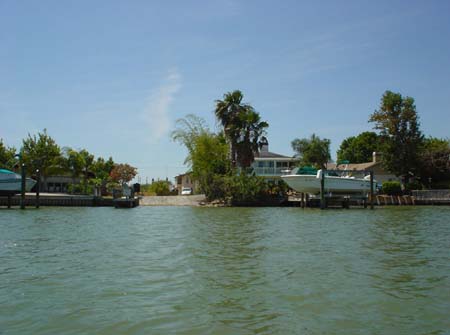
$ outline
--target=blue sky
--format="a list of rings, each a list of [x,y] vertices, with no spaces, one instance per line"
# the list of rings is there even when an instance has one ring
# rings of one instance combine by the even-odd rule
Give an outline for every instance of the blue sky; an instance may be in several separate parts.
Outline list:
[[[221,98],[225,92],[238,89],[270,125],[268,135],[271,151],[292,155],[290,143],[295,137],[307,137],[313,133],[331,139],[333,157],[343,139],[371,129],[367,118],[378,106],[383,92],[388,89],[415,98],[423,133],[439,137],[450,137],[450,1],[443,1],[172,1],[26,1],[0,0],[0,137],[9,145],[20,147],[22,138],[46,128],[60,145],[86,149],[97,156],[112,157],[118,162],[127,162],[139,168],[141,179],[173,177],[187,168],[182,165],[186,154],[184,148],[170,140],[169,135],[176,119],[191,113],[201,116],[214,128],[214,100]]]

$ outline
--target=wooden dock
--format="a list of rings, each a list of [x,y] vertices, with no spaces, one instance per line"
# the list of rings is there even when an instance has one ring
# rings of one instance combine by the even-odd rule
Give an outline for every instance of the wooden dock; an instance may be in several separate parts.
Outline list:
[[[139,206],[139,198],[135,197],[133,198],[117,198],[113,200],[114,206],[116,208],[133,208]]]
[[[114,203],[112,198],[107,198],[91,196],[82,195],[42,194],[37,198],[35,194],[26,193],[24,200],[24,206],[27,207],[53,206],[70,207],[113,207]],[[15,195],[10,197],[9,200],[7,196],[0,197],[0,207],[13,207],[20,206],[21,202],[21,195]]]
[[[373,204],[376,206],[402,206],[411,205],[415,206],[420,205],[450,205],[450,198],[444,197],[419,197],[411,195],[375,195]],[[339,208],[362,207],[367,208],[370,204],[370,197],[356,196],[325,196],[324,199],[326,208]],[[308,207],[321,208],[321,200],[320,196],[313,197],[298,195],[290,195],[288,199],[290,206],[303,207]]]
[[[292,206],[306,208],[306,207],[315,208],[341,208],[348,209],[352,207],[360,207],[367,208],[370,204],[369,198],[364,196],[359,196],[355,195],[351,196],[324,196],[323,199],[319,196],[313,197],[306,195],[292,195],[288,197],[288,201]]]

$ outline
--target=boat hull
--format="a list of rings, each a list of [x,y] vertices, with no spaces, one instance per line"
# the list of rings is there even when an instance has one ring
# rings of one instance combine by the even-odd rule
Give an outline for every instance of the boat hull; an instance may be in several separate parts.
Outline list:
[[[11,195],[16,194],[21,192],[21,179],[12,178],[10,179],[6,179],[0,180],[0,195]],[[28,192],[31,190],[36,183],[36,181],[30,178],[26,178],[25,187],[25,191]]]
[[[325,176],[324,189],[326,193],[339,194],[366,194],[370,193],[370,180],[359,178],[350,178],[330,176]],[[298,192],[313,194],[317,194],[320,193],[320,184],[321,180],[314,175],[287,175],[281,177],[291,188]],[[374,183],[374,190],[375,188],[375,181]]]

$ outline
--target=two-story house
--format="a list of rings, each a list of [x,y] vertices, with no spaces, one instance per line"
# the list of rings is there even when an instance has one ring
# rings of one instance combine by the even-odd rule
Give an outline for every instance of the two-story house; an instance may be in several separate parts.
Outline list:
[[[268,142],[266,139],[262,144],[260,151],[255,155],[255,159],[252,166],[256,175],[263,177],[269,180],[273,180],[280,179],[281,174],[285,174],[296,166],[298,162],[298,158],[283,155],[276,153],[270,152]]]

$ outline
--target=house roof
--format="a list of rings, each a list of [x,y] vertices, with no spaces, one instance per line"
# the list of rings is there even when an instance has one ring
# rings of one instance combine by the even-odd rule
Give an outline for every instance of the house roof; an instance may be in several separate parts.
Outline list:
[[[175,178],[180,177],[191,175],[192,175],[192,171],[189,171],[182,174],[178,174],[180,175],[175,176]]]
[[[268,151],[261,151],[255,154],[255,158],[286,158],[291,159],[292,157],[287,156],[275,153]]]

